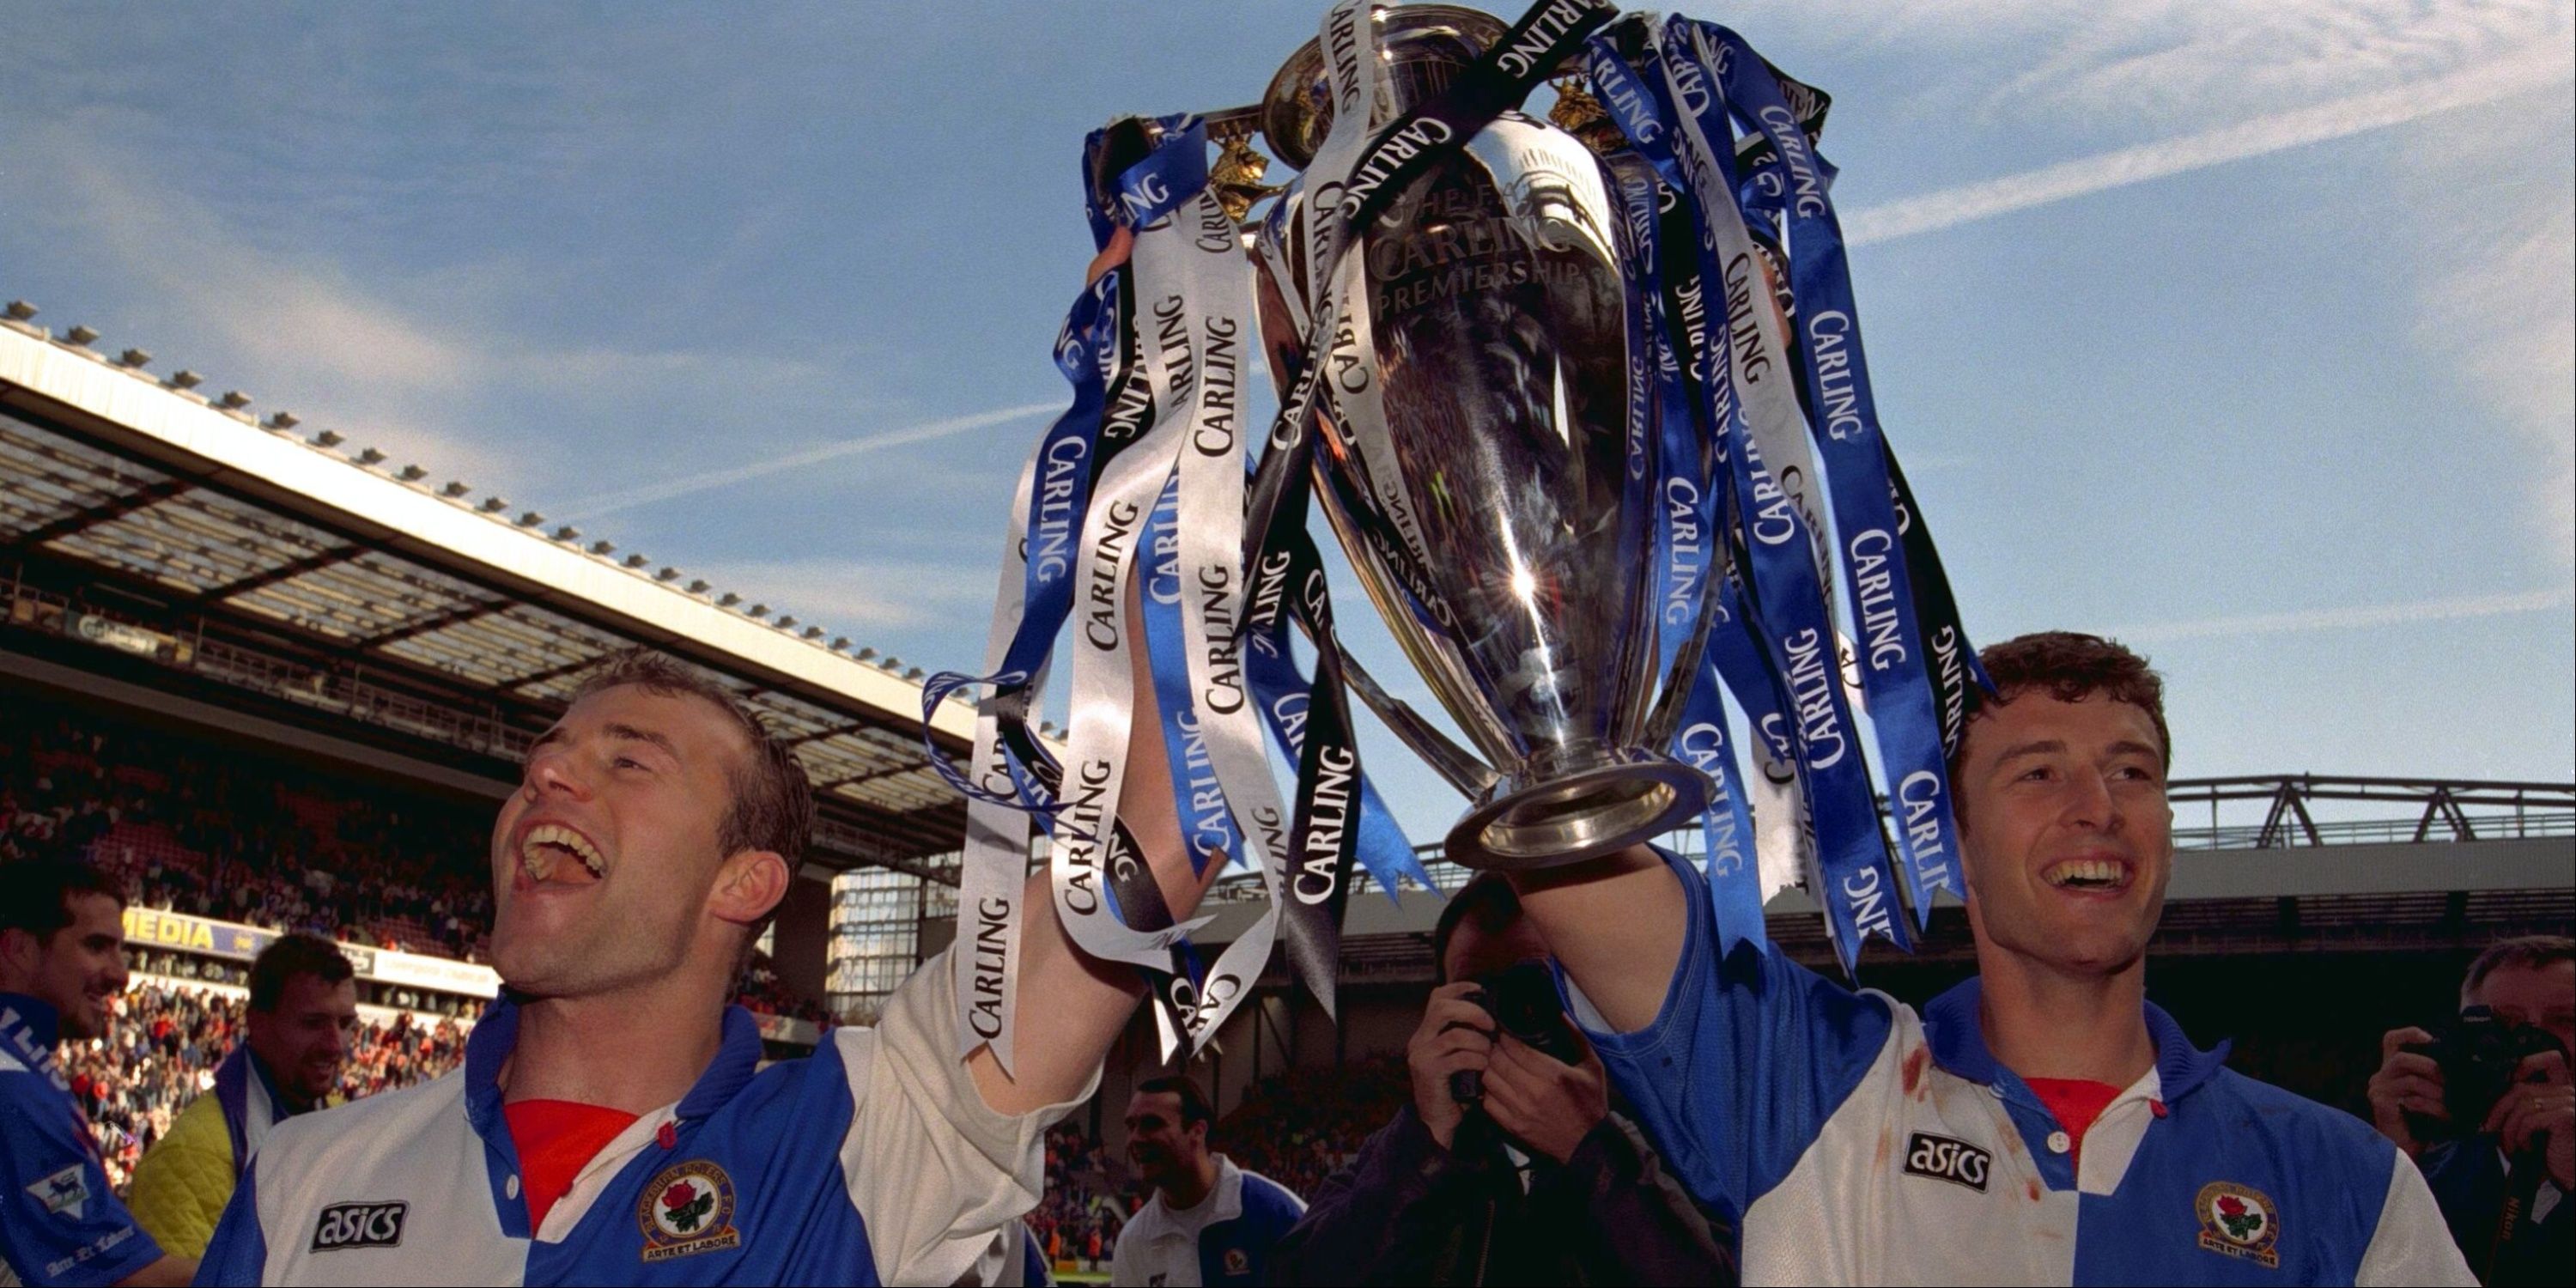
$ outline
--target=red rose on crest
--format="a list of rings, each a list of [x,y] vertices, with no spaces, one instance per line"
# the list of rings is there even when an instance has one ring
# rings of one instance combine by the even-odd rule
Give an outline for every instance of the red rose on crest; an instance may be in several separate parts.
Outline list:
[[[2244,1203],[2239,1199],[2233,1196],[2222,1196],[2217,1199],[2216,1205],[2222,1214],[2229,1216],[2242,1216],[2246,1211]]]
[[[695,1196],[695,1192],[689,1182],[685,1180],[673,1183],[664,1193],[661,1200],[664,1207],[671,1209],[678,1209],[687,1206]],[[2233,1202],[2233,1200],[2222,1200],[2222,1202]]]

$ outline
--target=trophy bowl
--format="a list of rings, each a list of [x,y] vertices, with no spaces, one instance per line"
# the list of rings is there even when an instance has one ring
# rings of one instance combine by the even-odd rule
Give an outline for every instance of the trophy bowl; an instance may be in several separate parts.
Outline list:
[[[1413,182],[1367,227],[1353,230],[1343,275],[1368,315],[1357,345],[1375,358],[1378,416],[1353,414],[1350,399],[1321,401],[1314,481],[1325,513],[1392,636],[1493,771],[1447,839],[1447,856],[1474,869],[1526,869],[1595,859],[1692,820],[1710,797],[1704,774],[1657,749],[1669,745],[1669,718],[1657,715],[1652,428],[1632,444],[1630,401],[1652,370],[1622,264],[1632,248],[1608,162],[1563,128],[1507,111]],[[1498,19],[1467,8],[1422,4],[1377,11],[1380,56],[1373,130],[1441,89],[1504,31]],[[1289,184],[1258,230],[1257,303],[1273,376],[1284,388],[1303,352],[1306,307],[1324,297],[1305,260],[1306,177]],[[1263,133],[1282,160],[1304,167],[1329,126],[1333,105],[1319,48],[1311,41],[1283,65],[1260,109]]]

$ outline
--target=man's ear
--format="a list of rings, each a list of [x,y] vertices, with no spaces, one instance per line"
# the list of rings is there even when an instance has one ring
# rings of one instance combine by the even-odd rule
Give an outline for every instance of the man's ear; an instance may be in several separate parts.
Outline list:
[[[33,933],[22,928],[0,929],[0,969],[5,969],[14,975],[31,976],[41,952],[41,943]]]
[[[783,899],[793,875],[788,864],[777,852],[765,850],[744,850],[724,859],[709,897],[709,911],[722,920],[739,925],[751,925],[770,913]]]

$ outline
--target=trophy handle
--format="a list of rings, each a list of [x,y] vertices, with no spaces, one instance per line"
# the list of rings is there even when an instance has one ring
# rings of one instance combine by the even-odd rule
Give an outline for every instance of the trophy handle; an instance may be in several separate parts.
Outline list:
[[[1480,798],[1499,781],[1499,774],[1438,730],[1405,703],[1388,695],[1357,660],[1345,652],[1342,656],[1343,672],[1351,687],[1375,714],[1453,787],[1472,800]]]

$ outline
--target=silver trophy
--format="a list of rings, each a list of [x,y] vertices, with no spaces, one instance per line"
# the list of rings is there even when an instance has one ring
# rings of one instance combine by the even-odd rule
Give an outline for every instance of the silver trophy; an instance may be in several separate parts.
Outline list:
[[[1326,405],[1316,456],[1316,492],[1381,617],[1490,769],[1356,675],[1353,686],[1420,754],[1474,800],[1447,840],[1447,856],[1472,868],[1523,869],[1592,859],[1683,825],[1708,801],[1707,778],[1668,755],[1672,703],[1659,709],[1650,499],[1633,474],[1628,407],[1650,338],[1632,325],[1621,261],[1626,230],[1608,162],[1571,131],[1508,111],[1409,186],[1348,250],[1363,265],[1369,329],[1357,339],[1377,357],[1382,423],[1365,424]],[[1380,60],[1374,130],[1443,88],[1505,29],[1477,10],[1419,3],[1377,12]],[[1288,186],[1257,232],[1261,323],[1274,377],[1285,383],[1305,341],[1295,302],[1310,299],[1303,254],[1304,178]],[[1325,135],[1333,108],[1320,49],[1310,41],[1281,68],[1257,112],[1271,151],[1302,170]]]

